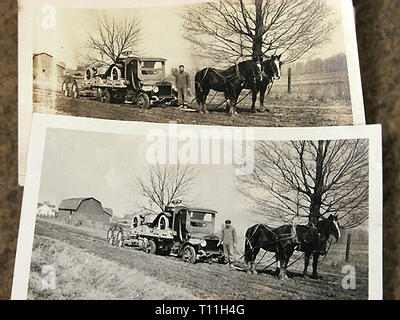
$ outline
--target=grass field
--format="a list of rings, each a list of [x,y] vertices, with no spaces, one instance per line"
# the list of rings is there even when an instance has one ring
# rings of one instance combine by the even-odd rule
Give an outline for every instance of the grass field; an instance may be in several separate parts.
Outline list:
[[[29,285],[29,299],[213,299],[364,299],[368,299],[368,246],[353,245],[351,260],[347,263],[344,262],[344,245],[333,245],[326,258],[321,258],[318,270],[322,278],[312,279],[302,276],[303,258],[288,269],[289,280],[279,280],[273,272],[275,265],[263,270],[265,264],[261,263],[257,268],[259,275],[249,274],[242,271],[229,269],[226,265],[202,263],[188,264],[176,257],[149,254],[129,247],[120,248],[107,244],[104,235],[95,230],[56,223],[51,220],[38,219],[36,224]],[[348,264],[356,269],[356,289],[343,289],[342,284],[343,275],[342,268]],[[54,268],[56,276],[56,288],[52,290],[43,290],[42,283],[43,278],[42,267],[49,265]],[[290,261],[292,261],[301,254],[296,252]],[[262,251],[258,258],[262,256]]]

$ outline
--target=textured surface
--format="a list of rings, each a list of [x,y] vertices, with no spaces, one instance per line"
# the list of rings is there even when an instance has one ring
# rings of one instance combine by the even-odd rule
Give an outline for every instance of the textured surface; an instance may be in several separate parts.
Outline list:
[[[400,0],[355,0],[356,14],[356,22],[363,89],[367,123],[381,123],[383,127],[384,197],[384,295],[386,299],[400,298],[400,269],[399,265],[400,255],[400,241],[399,230],[400,226],[399,193],[400,180],[399,175],[400,163],[399,159],[400,119]]]
[[[400,216],[398,200],[400,181],[398,173],[399,169],[400,109],[400,72],[399,63],[400,41],[400,0],[355,0],[357,30],[362,78],[367,119],[367,123],[382,123],[384,136],[384,294],[385,298],[400,298],[400,269],[399,265],[400,253],[399,245],[400,241],[398,230],[400,226]],[[2,87],[0,98],[0,261],[0,298],[8,299],[10,295],[22,193],[22,189],[17,187],[17,2],[13,0],[1,0],[0,5],[0,65],[0,76]]]

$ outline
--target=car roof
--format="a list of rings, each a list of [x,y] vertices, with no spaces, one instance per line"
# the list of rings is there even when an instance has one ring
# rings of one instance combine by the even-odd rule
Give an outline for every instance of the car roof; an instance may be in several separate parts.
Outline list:
[[[151,57],[135,56],[127,56],[120,59],[136,59],[140,61],[167,61],[167,59],[158,57]]]
[[[174,210],[174,209],[178,210],[182,209],[186,209],[190,211],[204,212],[208,213],[217,214],[217,211],[210,209],[198,207],[190,207],[182,205],[177,205],[179,206],[172,207],[168,207],[168,209]]]

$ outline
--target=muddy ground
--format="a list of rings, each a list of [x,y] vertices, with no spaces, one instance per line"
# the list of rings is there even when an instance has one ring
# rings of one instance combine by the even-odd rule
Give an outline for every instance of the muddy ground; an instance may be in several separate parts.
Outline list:
[[[122,268],[126,268],[137,271],[162,283],[171,287],[177,286],[197,299],[328,299],[366,299],[368,294],[368,272],[364,269],[357,269],[356,290],[346,290],[342,288],[342,281],[341,266],[333,263],[330,258],[320,264],[319,273],[324,278],[316,279],[301,276],[302,261],[291,266],[288,280],[279,280],[273,273],[272,267],[262,272],[263,265],[259,265],[260,272],[256,275],[230,269],[226,265],[202,263],[189,264],[176,257],[153,255],[129,247],[119,248],[108,245],[104,238],[75,227],[57,224],[42,220],[37,220],[35,234],[41,239],[55,239],[67,245],[72,246],[99,258],[115,263]],[[166,299],[174,297],[166,295]],[[52,252],[56,256],[58,252]]]
[[[146,110],[128,104],[108,103],[103,103],[94,99],[82,97],[76,99],[63,96],[59,93],[35,90],[33,100],[34,104],[33,111],[35,112],[117,120],[142,121],[164,123],[171,121],[175,121],[180,124],[220,125],[237,126],[272,127],[323,126],[349,125],[353,123],[351,103],[346,100],[336,100],[322,101],[318,99],[312,99],[305,101],[294,97],[272,98],[267,97],[265,106],[269,109],[269,112],[259,113],[251,113],[251,98],[247,97],[238,106],[238,116],[229,116],[225,111],[225,105],[218,107],[219,103],[223,101],[221,97],[216,97],[209,106],[210,114],[201,114],[197,113],[198,108],[195,102],[190,105],[195,112],[183,111],[176,107],[168,106],[152,107]],[[208,99],[212,99],[212,93]]]

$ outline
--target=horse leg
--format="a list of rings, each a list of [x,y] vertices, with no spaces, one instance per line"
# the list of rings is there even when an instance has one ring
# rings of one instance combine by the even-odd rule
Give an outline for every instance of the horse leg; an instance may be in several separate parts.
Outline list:
[[[209,113],[207,109],[206,100],[209,93],[209,90],[206,90],[203,94],[203,102],[202,100],[203,108],[203,112],[205,113]]]
[[[318,277],[317,270],[319,255],[318,253],[313,253],[313,269],[312,278],[317,279]]]
[[[202,91],[200,98],[200,113],[203,113],[207,111],[206,108],[206,101],[209,91],[209,90],[207,91]]]
[[[279,275],[281,266],[280,263],[279,259],[278,258],[277,254],[275,254],[276,264],[276,268],[274,273],[277,275]]]
[[[233,107],[232,105],[233,109],[233,115],[238,115],[236,108],[237,102],[240,95],[240,91],[239,94],[236,95],[233,100]]]
[[[312,253],[308,251],[304,253],[304,258],[305,258],[304,262],[304,266],[303,275],[306,276],[307,276],[307,271],[308,267],[311,254]]]
[[[253,250],[252,255],[251,261],[250,272],[253,274],[257,274],[257,271],[255,269],[255,261],[258,254],[260,250],[260,248],[257,248]]]
[[[265,82],[261,85],[260,90],[260,110],[261,112],[265,112],[265,111],[269,112],[270,110],[265,108],[264,105],[265,91],[266,93],[267,83]]]
[[[256,108],[255,105],[257,97],[257,91],[256,89],[252,89],[252,101],[251,110],[254,114],[256,112]]]

